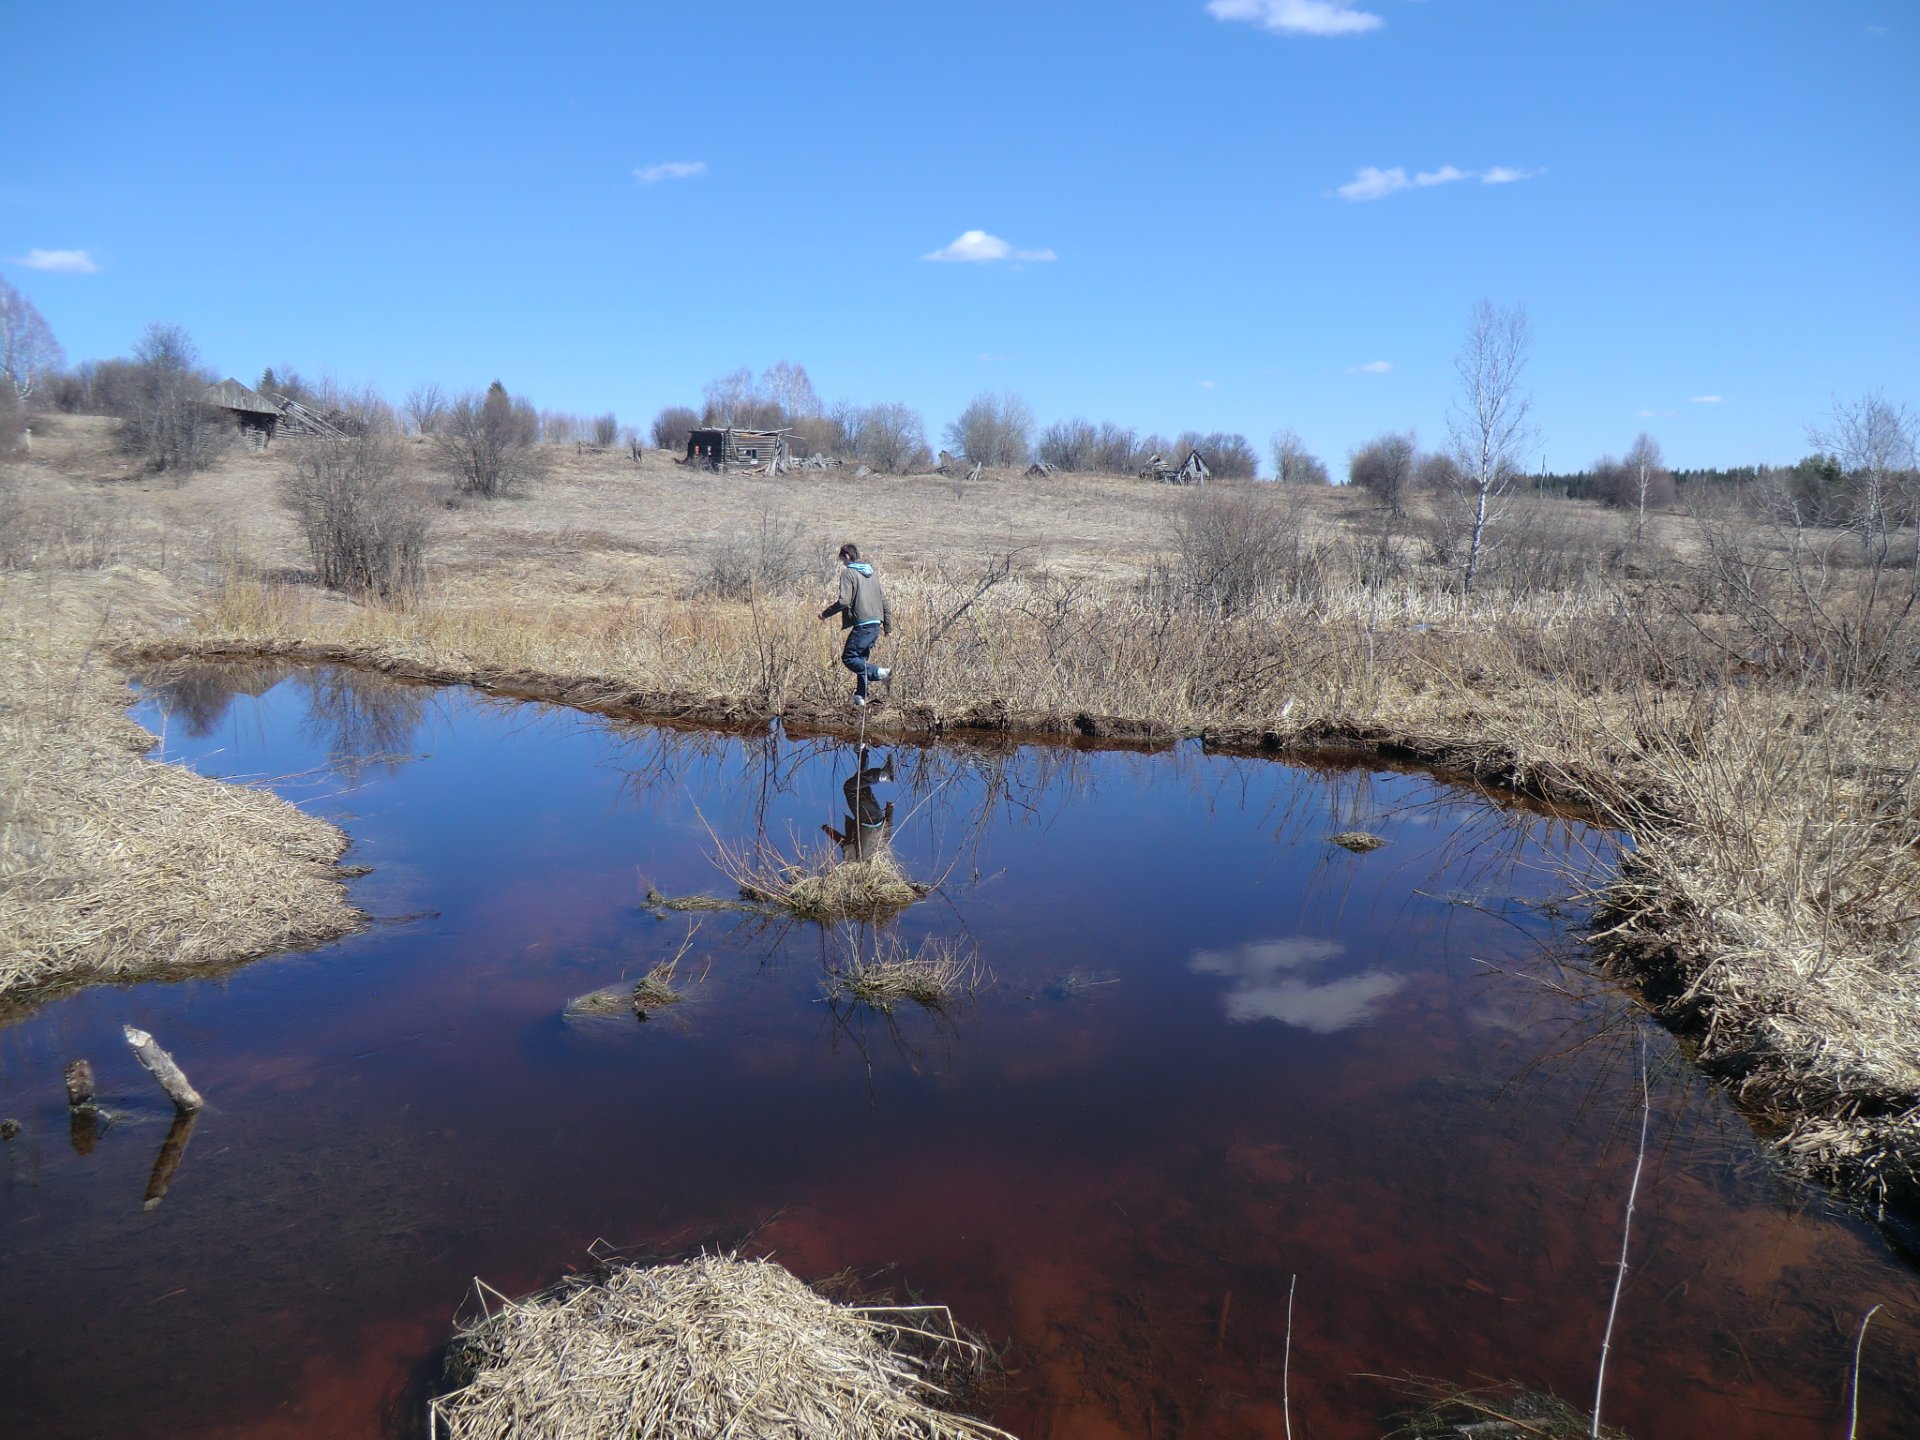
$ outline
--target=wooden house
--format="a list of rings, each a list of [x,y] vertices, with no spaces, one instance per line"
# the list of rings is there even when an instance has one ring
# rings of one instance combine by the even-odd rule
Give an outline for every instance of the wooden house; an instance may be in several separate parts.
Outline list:
[[[686,458],[687,462],[703,464],[712,469],[764,469],[769,473],[781,473],[790,465],[792,456],[792,432],[786,429],[763,430],[734,427],[701,427],[690,431]]]

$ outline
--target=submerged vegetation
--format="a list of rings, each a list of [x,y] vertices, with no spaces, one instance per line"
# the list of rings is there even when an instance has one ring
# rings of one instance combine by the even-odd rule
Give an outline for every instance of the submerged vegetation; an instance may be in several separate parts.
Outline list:
[[[991,1371],[995,1358],[988,1346],[963,1333],[943,1306],[854,1306],[833,1302],[772,1261],[707,1254],[675,1265],[618,1264],[597,1278],[573,1277],[538,1295],[512,1301],[482,1288],[487,1314],[460,1332],[449,1353],[448,1376],[455,1388],[431,1402],[433,1430],[454,1440],[514,1440],[526,1436],[643,1436],[666,1440],[703,1440],[718,1435],[801,1435],[870,1440],[1002,1440],[1006,1433],[954,1409]]]

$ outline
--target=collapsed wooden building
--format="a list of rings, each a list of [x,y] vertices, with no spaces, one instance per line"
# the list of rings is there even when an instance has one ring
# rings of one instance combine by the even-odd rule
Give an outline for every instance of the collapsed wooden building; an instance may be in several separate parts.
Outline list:
[[[789,429],[766,430],[727,426],[694,428],[689,434],[685,462],[702,464],[711,469],[761,470],[770,474],[783,473],[793,461],[793,432]]]
[[[345,431],[332,421],[290,397],[266,394],[252,389],[230,377],[208,387],[202,398],[208,407],[225,411],[235,424],[243,443],[257,450],[264,450],[277,433],[336,439],[345,438]]]

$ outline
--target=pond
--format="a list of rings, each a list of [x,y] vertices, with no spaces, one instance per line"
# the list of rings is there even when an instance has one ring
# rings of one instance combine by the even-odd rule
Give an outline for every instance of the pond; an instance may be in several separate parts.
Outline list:
[[[8,1436],[372,1436],[415,1433],[439,1352],[479,1280],[511,1296],[540,1287],[608,1250],[677,1255],[704,1244],[772,1255],[807,1280],[850,1270],[866,1288],[927,1297],[1009,1348],[993,1419],[1025,1437],[1284,1435],[1381,1436],[1410,1376],[1522,1382],[1589,1405],[1641,1129],[1641,1055],[1650,1074],[1651,1124],[1608,1375],[1605,1418],[1637,1437],[1844,1435],[1857,1324],[1881,1303],[1863,1351],[1859,1435],[1910,1434],[1920,1411],[1920,1285],[1875,1233],[1774,1171],[1744,1123],[1630,1002],[1585,968],[1572,889],[1607,863],[1605,839],[1578,823],[1412,775],[1212,756],[1191,745],[1152,755],[1056,747],[897,747],[868,756],[873,799],[849,814],[854,748],[834,740],[689,732],[323,669],[207,672],[150,686],[138,712],[170,760],[271,786],[348,830],[365,933],[208,979],[92,989],[14,1016],[0,1032],[0,1110],[27,1128],[0,1152],[0,1399]],[[717,849],[762,837],[793,852],[865,822],[934,893],[881,929],[650,909],[648,893],[732,895]],[[889,1015],[822,997],[829,966],[930,940],[959,945],[992,979],[942,1014],[903,1004]],[[123,1021],[153,1031],[210,1101],[187,1135],[119,1039]],[[568,1008],[676,956],[681,1003],[640,1019]],[[87,1056],[115,1121],[97,1136],[69,1136],[60,1073]],[[1357,829],[1388,843],[1352,854],[1327,837]]]

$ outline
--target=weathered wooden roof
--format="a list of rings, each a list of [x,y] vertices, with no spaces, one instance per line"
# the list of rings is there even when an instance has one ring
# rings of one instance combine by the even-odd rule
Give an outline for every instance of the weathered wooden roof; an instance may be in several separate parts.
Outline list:
[[[204,397],[206,403],[225,409],[276,416],[281,413],[281,406],[260,393],[249,388],[231,377],[207,388]]]

